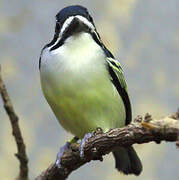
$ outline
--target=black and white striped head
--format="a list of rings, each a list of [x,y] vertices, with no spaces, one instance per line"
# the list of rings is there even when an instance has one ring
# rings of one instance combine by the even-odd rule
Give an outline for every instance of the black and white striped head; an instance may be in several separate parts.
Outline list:
[[[66,7],[59,12],[56,16],[56,23],[54,39],[47,45],[47,47],[51,47],[50,49],[51,51],[56,49],[60,47],[60,46],[64,44],[65,40],[69,38],[69,37],[81,32],[85,32],[90,33],[93,39],[100,45],[101,45],[101,41],[99,35],[96,30],[93,20],[88,11],[85,7],[77,5],[73,6],[70,6]]]

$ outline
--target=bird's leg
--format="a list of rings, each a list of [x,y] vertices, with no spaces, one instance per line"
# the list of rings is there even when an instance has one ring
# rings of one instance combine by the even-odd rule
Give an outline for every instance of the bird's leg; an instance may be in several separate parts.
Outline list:
[[[80,147],[79,152],[80,150],[80,157],[83,158],[84,156],[84,148],[85,144],[88,140],[89,138],[93,136],[93,132],[91,133],[89,133],[85,134],[84,138],[81,140]]]
[[[97,126],[96,130],[90,133],[85,134],[84,138],[82,139],[80,145],[80,150],[79,148],[80,152],[80,157],[84,157],[84,148],[85,144],[88,140],[88,139],[94,135],[100,134],[104,133],[103,132],[102,128],[98,127]]]
[[[66,152],[69,148],[70,150],[70,146],[72,143],[76,143],[79,139],[79,138],[75,136],[76,137],[74,137],[70,140],[66,142],[64,146],[61,147],[57,155],[56,162],[57,163],[55,163],[58,168],[61,168],[61,158],[65,151]]]

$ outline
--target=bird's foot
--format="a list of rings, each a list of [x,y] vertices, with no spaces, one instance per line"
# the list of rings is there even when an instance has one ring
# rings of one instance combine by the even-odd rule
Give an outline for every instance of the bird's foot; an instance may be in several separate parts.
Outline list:
[[[85,144],[88,140],[89,138],[93,136],[93,133],[87,133],[87,135],[86,133],[84,137],[81,141],[80,146],[79,152],[80,150],[80,157],[83,158],[84,156],[84,148]]]
[[[61,158],[66,151],[70,149],[70,145],[73,143],[77,142],[79,138],[77,137],[75,137],[69,141],[65,143],[65,145],[60,148],[60,150],[57,155],[56,162],[55,163],[58,168],[61,168]]]
[[[61,157],[63,156],[64,152],[66,152],[70,147],[70,143],[68,142],[66,142],[65,145],[60,148],[60,150],[57,155],[56,162],[55,163],[58,168],[61,168]]]
[[[102,134],[103,132],[102,128],[98,127],[97,126],[96,130],[90,133],[85,134],[84,138],[81,140],[80,147],[79,152],[80,150],[80,157],[83,158],[84,156],[84,148],[85,144],[88,140],[90,138],[94,135]]]

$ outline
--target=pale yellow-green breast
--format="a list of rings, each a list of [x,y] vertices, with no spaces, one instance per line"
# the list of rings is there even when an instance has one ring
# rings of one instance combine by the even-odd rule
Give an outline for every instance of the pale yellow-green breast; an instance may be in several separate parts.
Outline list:
[[[42,89],[47,100],[58,120],[62,126],[76,136],[82,138],[85,134],[94,130],[98,127],[100,127],[105,131],[109,130],[110,128],[121,127],[125,125],[125,108],[122,99],[111,82],[106,66],[106,62],[104,53],[98,45],[92,41],[88,34],[82,34],[81,36],[69,42],[57,51],[52,53],[48,52],[48,48],[42,55],[41,78]],[[78,42],[81,47],[79,51]],[[78,47],[75,49],[71,47]],[[77,46],[71,46],[75,44]]]

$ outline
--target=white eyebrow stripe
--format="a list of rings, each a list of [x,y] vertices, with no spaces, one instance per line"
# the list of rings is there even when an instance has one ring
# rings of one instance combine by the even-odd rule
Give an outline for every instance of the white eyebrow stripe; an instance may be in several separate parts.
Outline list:
[[[74,17],[76,17],[85,24],[93,31],[95,30],[95,28],[93,24],[89,21],[88,20],[88,19],[82,16],[78,15],[76,16]]]
[[[63,24],[63,25],[60,32],[60,37],[62,35],[65,30],[70,24],[74,18],[76,16],[70,16]]]
[[[62,36],[62,35],[66,28],[67,28],[74,18],[74,16],[72,16],[68,18],[64,23],[62,27],[58,38],[54,44],[53,45],[53,46],[49,47],[49,49],[54,46],[59,42]]]
[[[60,37],[61,37],[66,28],[67,28],[75,17],[77,18],[90,28],[92,31],[95,31],[95,28],[93,24],[84,17],[82,16],[79,15],[75,16],[70,16],[64,23],[61,29],[60,33]]]

